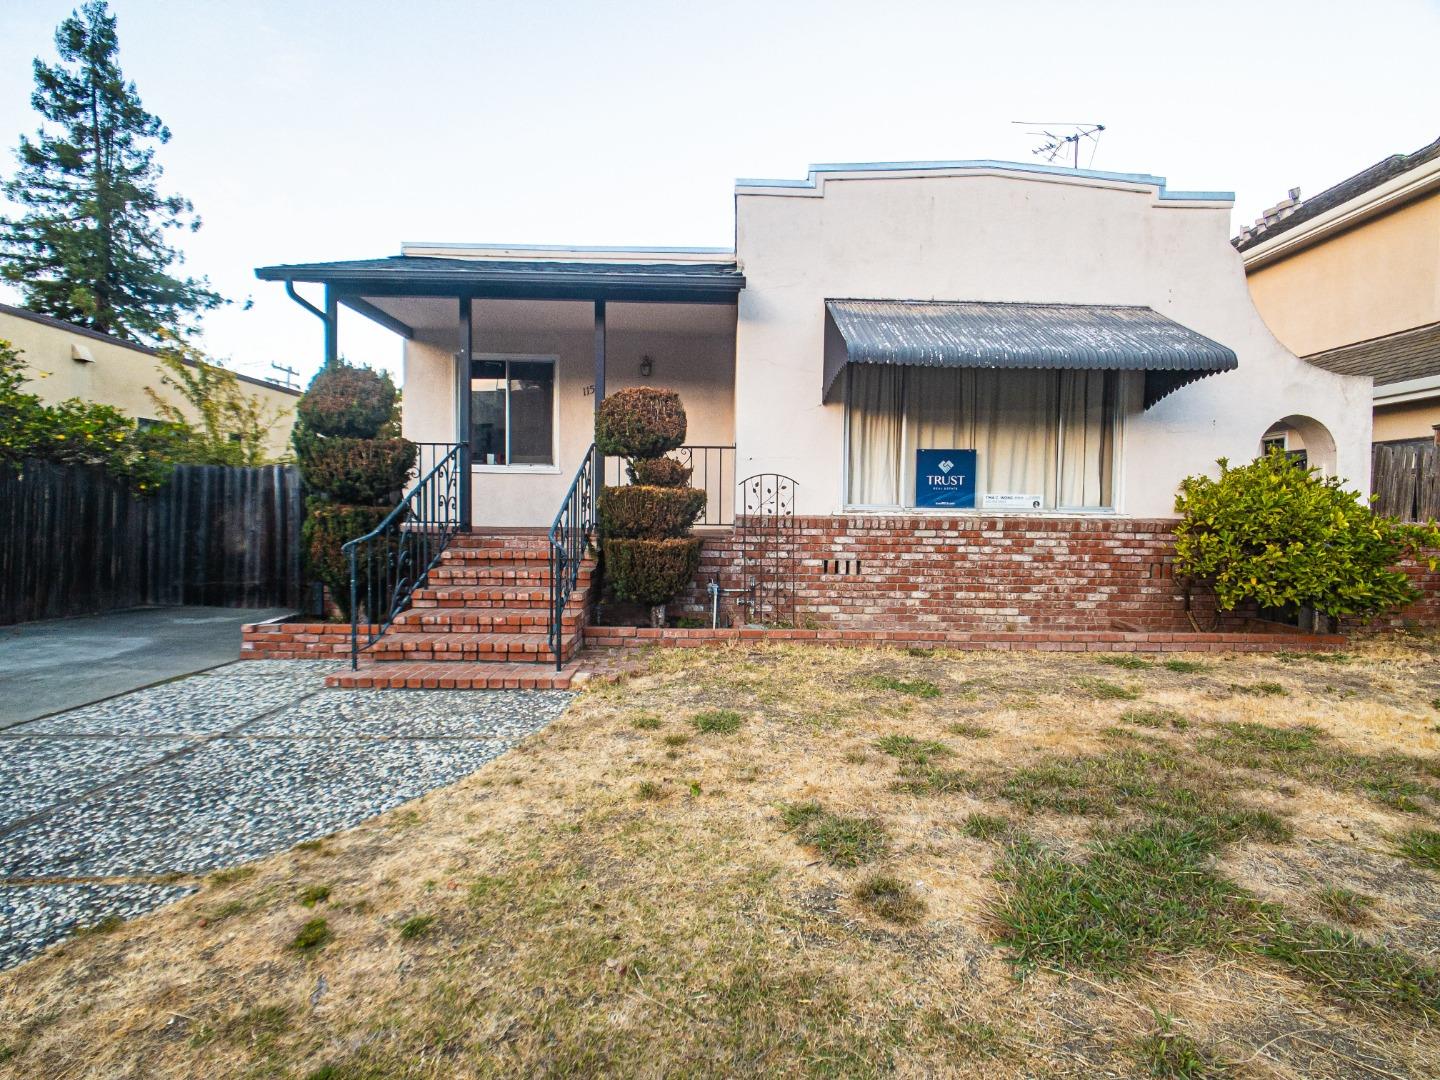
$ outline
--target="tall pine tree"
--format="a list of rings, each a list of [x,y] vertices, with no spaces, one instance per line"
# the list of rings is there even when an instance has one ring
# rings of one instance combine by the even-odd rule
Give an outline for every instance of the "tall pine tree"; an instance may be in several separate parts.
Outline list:
[[[116,21],[104,0],[91,0],[61,23],[56,33],[59,63],[34,62],[35,89],[30,102],[45,122],[32,138],[20,136],[18,173],[0,187],[25,212],[17,218],[0,217],[0,277],[19,285],[30,309],[131,340],[157,341],[161,331],[183,332],[196,315],[226,302],[202,279],[172,276],[170,269],[183,260],[179,251],[166,243],[167,230],[197,230],[200,223],[187,199],[161,195],[156,188],[163,171],[154,161],[155,146],[169,142],[170,132],[158,117],[144,110],[134,84],[125,80],[119,67]]]

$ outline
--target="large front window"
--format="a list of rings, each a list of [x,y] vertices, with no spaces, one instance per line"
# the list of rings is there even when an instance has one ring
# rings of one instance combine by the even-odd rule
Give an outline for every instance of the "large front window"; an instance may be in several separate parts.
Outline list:
[[[473,359],[471,375],[471,439],[472,463],[482,466],[554,466],[555,362],[549,359],[506,357]]]
[[[974,505],[976,509],[1113,509],[1120,376],[1117,372],[969,369],[853,364],[847,370],[847,504],[858,507],[915,507],[917,450],[975,450]]]

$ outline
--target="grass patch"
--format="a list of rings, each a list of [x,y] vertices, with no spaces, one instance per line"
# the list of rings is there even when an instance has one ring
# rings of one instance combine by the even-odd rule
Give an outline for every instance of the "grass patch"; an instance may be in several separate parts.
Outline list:
[[[944,744],[934,740],[920,740],[908,735],[889,735],[876,740],[874,744],[876,749],[905,763],[913,765],[926,765],[935,758],[951,756],[952,750]]]
[[[124,925],[125,919],[116,913],[105,917],[93,923],[80,926],[74,931],[77,936],[98,936],[110,934]]]
[[[661,741],[665,746],[675,748],[686,745],[690,740],[690,736],[680,733],[673,733],[663,736]]]
[[[1175,658],[1163,661],[1161,666],[1170,672],[1182,674],[1193,674],[1205,671],[1209,665],[1199,661]]]
[[[1415,827],[1407,830],[1392,838],[1393,849],[1396,854],[1419,867],[1432,870],[1440,871],[1440,830],[1420,827]]]
[[[644,780],[637,785],[635,791],[636,797],[641,800],[652,801],[662,799],[665,794],[664,785],[652,780]]]
[[[699,733],[732,734],[738,731],[741,725],[743,718],[740,713],[730,710],[716,710],[698,713],[692,719],[692,723]]]
[[[981,812],[975,812],[968,815],[962,824],[962,832],[969,837],[980,840],[992,840],[1006,835],[1010,829],[1010,822],[1003,816]]]
[[[631,719],[631,726],[638,730],[655,730],[661,727],[661,721],[659,717],[649,713],[641,713]]]
[[[1364,941],[1348,931],[1320,924],[1296,923],[1284,920],[1266,929],[1254,947],[1261,954],[1283,962],[1337,996],[1385,1012],[1397,1009],[1440,1017],[1440,972],[1401,952]]]
[[[212,872],[207,878],[207,882],[213,886],[223,886],[233,884],[248,879],[256,873],[256,869],[251,865],[240,866],[225,868]]]
[[[893,791],[922,796],[951,794],[974,791],[977,782],[964,770],[943,768],[933,765],[902,765],[900,772],[900,777],[892,786]]]
[[[436,916],[427,914],[412,916],[401,923],[399,929],[399,935],[402,940],[414,940],[426,935],[436,920]]]
[[[1127,670],[1144,670],[1149,669],[1153,666],[1151,662],[1132,654],[1107,654],[1098,657],[1099,662],[1106,665]]]
[[[1260,681],[1255,683],[1243,684],[1231,683],[1228,688],[1233,693],[1254,696],[1288,696],[1289,692],[1282,684],[1271,681]]]
[[[781,809],[781,821],[794,833],[801,844],[815,848],[831,865],[844,868],[853,867],[873,860],[887,851],[889,840],[883,823],[873,818],[832,814],[824,810],[817,802],[806,802],[786,806]]]
[[[852,895],[860,906],[880,918],[893,922],[905,924],[917,921],[924,915],[925,905],[909,885],[893,876],[885,874],[874,874],[862,880],[855,888]]]
[[[971,739],[983,739],[991,737],[995,734],[993,729],[977,724],[966,722],[958,722],[950,724],[946,729],[949,734]]]
[[[322,948],[334,938],[325,918],[319,917],[308,921],[299,929],[291,943],[291,949],[311,954]]]
[[[872,675],[859,680],[860,685],[873,689],[884,690],[931,699],[941,697],[941,688],[935,683],[921,679],[909,680],[887,675]]]
[[[1176,1029],[1172,1018],[1156,1014],[1157,1028],[1137,1041],[1133,1049],[1136,1062],[1152,1076],[1172,1080],[1196,1080],[1223,1075],[1224,1070],[1212,1062],[1193,1038]]]
[[[1338,885],[1327,885],[1317,890],[1314,895],[1315,902],[1327,916],[1336,921],[1354,925],[1364,924],[1370,920],[1371,910],[1375,903],[1375,898]]]
[[[1285,663],[1292,663],[1306,661],[1341,665],[1349,663],[1352,659],[1352,655],[1342,652],[1306,652],[1278,651],[1272,655],[1278,660]]]
[[[1190,725],[1188,720],[1180,713],[1172,709],[1161,707],[1139,709],[1132,709],[1122,712],[1120,719],[1127,723],[1150,728],[1170,728],[1176,730],[1187,730]]]
[[[330,885],[312,885],[302,888],[297,894],[296,899],[303,907],[312,908],[328,900],[332,890]]]
[[[1141,692],[1138,688],[1117,684],[1103,679],[1086,677],[1076,680],[1076,687],[1090,696],[1099,700],[1136,700],[1141,696]]]
[[[1397,754],[1370,755],[1352,752],[1332,744],[1324,732],[1312,725],[1274,726],[1252,722],[1221,724],[1214,735],[1197,740],[1195,748],[1215,761],[1228,766],[1271,772],[1327,788],[1359,792],[1390,808],[1404,812],[1422,811],[1421,798],[1436,799],[1436,788],[1428,782],[1430,762]]]

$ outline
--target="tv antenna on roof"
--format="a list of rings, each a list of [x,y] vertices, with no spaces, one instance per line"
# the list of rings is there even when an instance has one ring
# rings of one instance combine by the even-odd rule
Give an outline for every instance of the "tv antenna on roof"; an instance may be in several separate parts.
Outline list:
[[[1080,144],[1087,139],[1091,141],[1091,152],[1088,164],[1092,163],[1100,134],[1105,131],[1105,125],[1096,123],[1015,121],[1011,123],[1036,128],[1029,133],[1046,138],[1046,142],[1032,150],[1033,154],[1044,156],[1052,165],[1069,149],[1073,154],[1073,167],[1079,169]],[[1055,129],[1074,129],[1068,134],[1058,133]]]

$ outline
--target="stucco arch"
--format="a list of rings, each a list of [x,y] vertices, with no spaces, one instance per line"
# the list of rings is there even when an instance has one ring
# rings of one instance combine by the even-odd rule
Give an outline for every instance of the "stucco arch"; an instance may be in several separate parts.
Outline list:
[[[1291,440],[1289,449],[1303,449],[1306,454],[1306,461],[1309,467],[1318,469],[1323,476],[1337,476],[1337,448],[1335,438],[1325,424],[1311,416],[1299,414],[1290,414],[1278,420],[1265,429],[1261,439],[1270,432],[1287,431],[1299,437]]]

